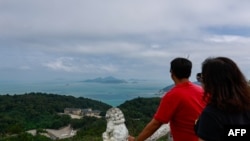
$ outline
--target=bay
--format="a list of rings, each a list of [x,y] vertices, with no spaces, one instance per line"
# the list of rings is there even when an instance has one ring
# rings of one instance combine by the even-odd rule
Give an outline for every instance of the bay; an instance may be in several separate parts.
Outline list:
[[[17,94],[22,94],[26,93],[35,92],[49,93],[63,95],[70,95],[76,97],[81,97],[88,98],[106,103],[114,107],[118,106],[123,103],[127,100],[130,100],[139,97],[156,97],[160,95],[156,95],[158,91],[167,85],[166,82],[154,80],[146,80],[133,82],[123,83],[92,83],[76,81],[57,81],[41,82],[0,82],[0,94],[8,94],[12,95]]]

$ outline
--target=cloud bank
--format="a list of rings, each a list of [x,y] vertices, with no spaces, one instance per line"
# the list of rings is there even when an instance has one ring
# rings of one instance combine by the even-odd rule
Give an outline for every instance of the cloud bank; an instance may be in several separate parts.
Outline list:
[[[192,61],[194,65],[192,78],[194,79],[195,73],[200,72],[201,62],[206,58],[212,56],[226,56],[231,58],[236,61],[246,76],[250,78],[249,66],[250,66],[249,48],[250,42],[250,11],[249,9],[250,1],[246,0],[237,1],[233,0],[218,0],[202,1],[194,0],[184,1],[178,0],[174,1],[166,0],[108,0],[104,1],[90,0],[38,0],[40,1],[26,0],[19,1],[11,0],[0,2],[0,76],[2,80],[25,80],[30,79],[43,80],[60,78],[71,79],[78,79],[91,78],[97,76],[113,76],[125,78],[138,78],[163,79],[170,80],[169,75],[169,62],[176,57],[188,57]]]

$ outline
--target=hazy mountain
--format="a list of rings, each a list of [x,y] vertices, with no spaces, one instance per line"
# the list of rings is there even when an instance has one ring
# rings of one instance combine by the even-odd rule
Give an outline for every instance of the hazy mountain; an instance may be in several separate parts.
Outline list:
[[[103,77],[105,78],[100,77],[93,79],[88,79],[81,82],[88,82],[103,83],[126,83],[128,82],[122,79],[118,79],[114,77],[110,76],[106,77]]]

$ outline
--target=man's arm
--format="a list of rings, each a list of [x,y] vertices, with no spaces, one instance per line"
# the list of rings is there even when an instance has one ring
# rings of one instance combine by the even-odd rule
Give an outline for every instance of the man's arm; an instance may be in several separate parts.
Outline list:
[[[137,140],[135,141],[143,141],[145,140],[153,134],[162,124],[162,123],[158,121],[153,118],[142,131],[137,138]]]

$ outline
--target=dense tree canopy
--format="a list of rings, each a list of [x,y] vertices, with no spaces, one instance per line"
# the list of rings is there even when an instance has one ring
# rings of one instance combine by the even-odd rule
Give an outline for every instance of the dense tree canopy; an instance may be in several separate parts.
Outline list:
[[[70,123],[70,117],[67,115],[58,115],[58,113],[62,113],[65,108],[90,108],[102,111],[103,113],[112,106],[101,102],[85,98],[79,97],[81,98],[76,98],[72,96],[65,96],[53,94],[37,93],[28,93],[30,94],[16,95],[0,95],[0,134],[11,133],[17,133],[31,129],[44,128],[49,128],[56,129],[66,125]]]
[[[129,132],[133,135],[138,135],[139,133],[144,127],[152,118],[157,109],[158,106],[160,102],[160,98],[159,97],[151,98],[143,98],[139,97],[134,99],[133,100],[127,101],[119,106],[118,106],[123,112],[125,116],[126,120],[126,125],[128,126]]]
[[[44,131],[41,129],[49,128],[56,129],[64,126],[70,124],[73,128],[78,130],[77,135],[71,138],[60,140],[63,141],[98,141],[102,140],[102,134],[106,129],[106,121],[104,117],[100,118],[86,117],[79,119],[72,119],[67,115],[61,115],[57,114],[64,111],[64,108],[90,108],[102,111],[102,115],[105,115],[105,113],[111,106],[101,102],[81,97],[80,98],[76,98],[72,96],[66,96],[53,94],[39,93],[27,93],[29,94],[17,95],[0,95],[0,141],[46,141],[52,141],[51,139],[41,135],[32,136],[30,134],[23,132],[32,129],[37,129],[37,131]],[[143,98],[139,97],[132,100],[126,102],[117,107],[123,111],[126,119],[125,123],[131,135],[137,135],[151,119],[156,110],[158,105],[160,101],[160,98]]]

